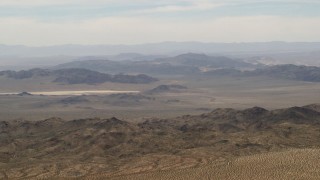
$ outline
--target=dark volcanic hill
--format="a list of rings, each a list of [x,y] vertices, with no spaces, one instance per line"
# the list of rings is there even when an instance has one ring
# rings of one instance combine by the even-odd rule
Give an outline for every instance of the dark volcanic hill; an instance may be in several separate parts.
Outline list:
[[[259,107],[242,110],[228,109],[216,109],[209,113],[193,116],[188,115],[170,119],[151,119],[138,123],[130,123],[116,118],[106,119],[95,118],[66,121],[56,118],[33,122],[29,121],[0,121],[0,170],[0,178],[39,178],[58,177],[62,178],[71,177],[78,177],[90,175],[100,175],[104,177],[110,177],[120,175],[147,171],[173,169],[198,166],[209,161],[214,162],[218,160],[264,152],[275,151],[291,148],[311,148],[320,147],[320,115],[318,104],[302,107],[295,107],[270,111]]]
[[[84,69],[80,69],[74,68],[72,69],[62,69],[56,70],[40,69],[36,69],[17,71],[1,71],[0,76],[5,76],[9,78],[18,79],[24,79],[38,77],[54,77],[53,83],[54,82],[70,84],[94,84],[107,82],[128,83],[135,83],[142,84],[149,83],[157,81],[157,79],[144,74],[132,75],[128,75],[122,74],[112,75],[95,71]]]
[[[289,64],[285,64],[287,65],[278,65],[252,71],[253,72],[246,72],[247,75],[252,76],[268,76],[280,78],[284,78],[288,79],[305,81],[314,82],[320,82],[320,67],[308,66],[300,66]]]
[[[313,82],[320,82],[320,67],[310,66],[300,66],[289,64],[284,64],[286,65],[282,65],[268,66],[263,68],[259,68],[255,70],[251,71],[242,71],[235,69],[221,69],[209,71],[204,73],[205,75],[224,76],[241,76],[243,77],[260,76],[272,77],[277,78],[286,79],[302,81]]]

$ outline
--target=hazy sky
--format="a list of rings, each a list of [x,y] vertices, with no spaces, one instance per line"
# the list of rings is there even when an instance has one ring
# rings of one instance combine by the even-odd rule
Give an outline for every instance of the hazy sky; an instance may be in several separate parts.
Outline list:
[[[168,41],[191,41],[214,42],[236,42],[271,41],[320,41],[320,0],[35,0],[34,0],[0,0],[0,44],[20,44],[36,46],[43,45],[68,44],[131,44]]]

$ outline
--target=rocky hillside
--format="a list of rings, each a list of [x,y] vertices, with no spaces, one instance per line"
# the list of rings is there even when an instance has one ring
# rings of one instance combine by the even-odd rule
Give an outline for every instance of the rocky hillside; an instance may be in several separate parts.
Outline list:
[[[259,107],[242,110],[228,109],[216,109],[212,112],[195,116],[187,115],[170,119],[150,119],[137,123],[132,123],[115,118],[107,119],[101,119],[97,118],[68,121],[56,118],[33,122],[29,121],[0,121],[0,178],[17,178],[78,177],[92,175],[102,175],[107,178],[125,174],[200,166],[209,162],[224,161],[234,157],[292,148],[320,147],[320,119],[319,104],[302,107],[295,107],[270,111]]]
[[[144,74],[132,75],[128,75],[122,74],[112,75],[95,71],[84,69],[80,69],[74,68],[72,69],[62,69],[56,70],[40,69],[36,69],[17,71],[1,71],[0,76],[5,76],[9,78],[18,79],[25,79],[37,77],[54,77],[53,83],[54,82],[70,84],[94,84],[107,82],[128,83],[133,83],[142,84],[149,83],[157,81],[157,79]]]

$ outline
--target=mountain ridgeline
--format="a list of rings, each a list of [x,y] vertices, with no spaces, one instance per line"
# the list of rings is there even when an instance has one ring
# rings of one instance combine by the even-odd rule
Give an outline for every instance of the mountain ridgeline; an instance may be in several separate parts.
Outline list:
[[[144,84],[154,82],[158,80],[158,79],[148,76],[144,74],[132,75],[128,75],[122,74],[112,75],[86,69],[80,69],[74,68],[72,69],[62,69],[56,70],[40,69],[36,69],[17,71],[1,71],[0,76],[5,76],[9,78],[18,79],[25,79],[39,77],[52,77],[54,78],[53,82],[69,84],[95,84],[107,82],[125,83],[129,83]]]
[[[182,54],[174,57],[160,58],[155,59],[151,60],[129,61],[121,61],[99,60],[90,60],[76,61],[59,65],[55,67],[55,69],[68,68],[84,68],[96,71],[105,72],[110,72],[117,73],[121,72],[132,73],[142,73],[158,75],[169,74],[167,75],[186,74],[197,74],[201,73],[201,68],[215,69],[222,68],[249,69],[255,68],[260,66],[244,62],[238,59],[232,59],[227,57],[219,56],[209,56],[202,54],[189,53],[187,54]]]
[[[221,69],[205,72],[206,75],[213,76],[235,76],[242,77],[261,76],[277,78],[294,80],[312,82],[320,82],[320,67],[310,66],[302,66],[304,65],[299,66],[290,64],[287,64],[283,65],[267,66],[263,68],[259,68],[252,71],[242,71],[235,69]]]
[[[254,76],[269,76],[273,77],[289,79],[296,80],[314,82],[320,82],[320,67],[310,66],[298,66],[290,64],[286,64],[288,65],[281,65],[273,66],[262,69],[258,69],[254,71],[250,72],[245,72],[245,75]]]
[[[236,59],[220,56],[210,56],[202,54],[187,53],[189,54],[182,54],[174,57],[160,58],[152,60],[132,61],[121,61],[99,60],[92,60],[76,61],[56,66],[54,69],[69,68],[85,68],[96,71],[103,72],[110,72],[117,73],[121,72],[132,73],[143,73],[155,75],[190,75],[203,76],[201,75],[210,76],[236,76],[240,77],[263,76],[275,78],[303,81],[316,82],[320,82],[320,67],[288,64],[270,66],[258,63],[252,64],[240,59]]]
[[[210,54],[213,53],[236,53],[240,54],[247,53],[256,53],[281,52],[279,53],[288,52],[310,52],[319,50],[320,42],[281,42],[277,41],[275,42],[240,43],[213,43],[191,42],[167,42],[155,43],[132,45],[61,45],[57,46],[35,47],[30,47],[21,45],[17,46],[4,45],[0,45],[0,56],[54,56],[58,54],[69,56],[85,56],[89,54],[94,55],[106,55],[133,52],[145,54],[168,54],[173,52],[177,53],[192,52],[202,52]]]
[[[204,76],[249,77],[262,76],[274,78],[295,80],[299,81],[320,82],[320,67],[287,64],[270,66],[262,64],[252,64],[240,59],[236,59],[220,56],[210,56],[203,54],[188,53],[172,57],[163,58],[158,58],[150,60],[133,61],[125,60],[121,61],[99,60],[90,60],[74,61],[69,63],[61,64],[50,69],[36,69],[17,71],[1,71],[0,75],[16,79],[23,79],[35,77],[55,77],[54,82],[72,84],[94,84],[106,82],[131,83],[149,83],[157,81],[157,79],[144,74],[149,74],[153,76],[164,76],[181,75]],[[137,75],[124,75],[126,74],[139,74]],[[115,76],[108,73],[116,74]]]

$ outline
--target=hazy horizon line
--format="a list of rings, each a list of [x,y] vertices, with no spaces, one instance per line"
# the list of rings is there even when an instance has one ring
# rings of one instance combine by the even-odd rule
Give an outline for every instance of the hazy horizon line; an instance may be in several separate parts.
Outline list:
[[[210,44],[245,44],[272,43],[320,43],[320,41],[282,41],[273,40],[269,41],[257,41],[237,42],[214,42],[194,41],[160,41],[156,42],[136,43],[130,43],[126,44],[122,43],[116,44],[106,44],[108,43],[102,44],[81,44],[71,43],[61,44],[41,45],[37,45],[19,44],[0,44],[0,46],[14,46],[33,47],[35,48],[40,47],[45,47],[64,46],[135,46],[152,44],[156,44],[175,43],[191,43]]]

